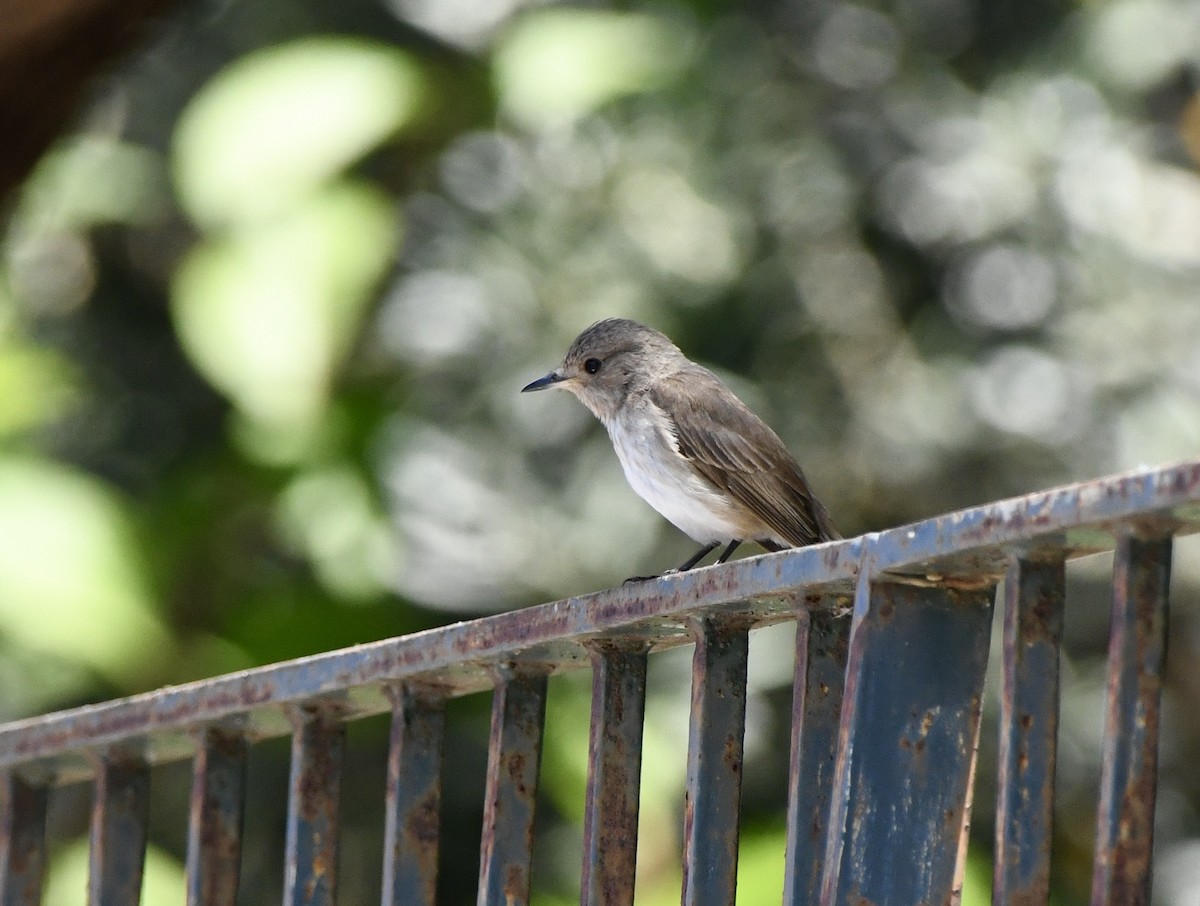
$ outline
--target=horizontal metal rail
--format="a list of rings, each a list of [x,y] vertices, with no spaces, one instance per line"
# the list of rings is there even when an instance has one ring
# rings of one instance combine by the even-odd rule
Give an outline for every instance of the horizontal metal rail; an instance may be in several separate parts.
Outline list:
[[[1046,902],[1065,560],[1116,549],[1109,706],[1093,902],[1136,902],[1148,889],[1159,703],[1171,537],[1200,530],[1200,461],[1087,482],[969,509],[871,535],[738,561],[472,621],[0,726],[0,901],[38,903],[47,789],[94,778],[91,902],[135,902],[145,838],[148,765],[188,758],[195,762],[189,833],[189,903],[232,903],[236,892],[247,747],[267,737],[292,735],[285,903],[333,903],[336,895],[337,805],[345,722],[385,711],[394,715],[388,770],[384,903],[434,902],[444,700],[494,689],[479,903],[526,901],[547,676],[564,670],[593,669],[593,716],[582,888],[585,903],[632,903],[646,655],[682,644],[695,644],[685,832],[684,903],[732,903],[736,867],[748,629],[788,619],[798,623],[785,902],[941,903],[960,882],[995,586],[1007,574],[996,902]],[[895,675],[920,678],[900,686]]]

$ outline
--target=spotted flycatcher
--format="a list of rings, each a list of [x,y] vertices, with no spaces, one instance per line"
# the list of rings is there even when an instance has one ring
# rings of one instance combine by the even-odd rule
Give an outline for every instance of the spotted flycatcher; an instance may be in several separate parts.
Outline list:
[[[840,538],[824,506],[814,496],[802,471],[777,435],[736,397],[713,373],[689,360],[665,335],[629,319],[605,319],[587,328],[574,341],[559,368],[524,387],[522,392],[558,387],[569,390],[605,425],[631,488],[665,518],[704,547],[674,571],[688,571],[720,544],[727,545],[716,562],[725,562],[743,541],[753,540],[770,552]]]

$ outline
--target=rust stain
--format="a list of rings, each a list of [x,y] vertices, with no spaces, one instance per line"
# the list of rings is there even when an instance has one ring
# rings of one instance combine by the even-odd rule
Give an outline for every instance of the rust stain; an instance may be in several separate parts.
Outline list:
[[[736,773],[740,772],[742,765],[742,746],[740,740],[733,736],[728,736],[725,743],[722,760],[732,773]]]
[[[505,758],[506,766],[506,771],[509,777],[514,783],[523,784],[526,772],[526,760],[524,754],[519,752],[512,752]]]

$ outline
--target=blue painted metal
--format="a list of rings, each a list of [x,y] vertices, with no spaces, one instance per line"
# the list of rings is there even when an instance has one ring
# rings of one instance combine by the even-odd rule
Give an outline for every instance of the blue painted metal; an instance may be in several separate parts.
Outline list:
[[[46,761],[62,783],[91,776],[93,770],[81,751],[141,737],[155,740],[148,757],[157,762],[192,757],[192,745],[178,736],[198,724],[243,718],[251,739],[287,734],[291,726],[282,716],[283,707],[333,693],[352,691],[355,717],[390,710],[383,686],[406,680],[436,681],[451,696],[492,688],[491,665],[529,658],[552,670],[577,669],[588,662],[582,638],[622,633],[628,626],[641,625],[657,649],[690,641],[678,627],[681,619],[738,600],[752,614],[767,619],[790,609],[784,598],[793,594],[848,589],[859,571],[864,542],[870,542],[877,569],[944,575],[1002,576],[1011,546],[1062,550],[1068,558],[1111,548],[1112,525],[1124,519],[1157,520],[1179,535],[1200,529],[1200,463],[1189,463],[1076,485],[966,510],[868,536],[757,557],[428,631],[141,695],[0,727],[0,767]]]
[[[193,757],[194,745],[187,734],[197,725],[241,720],[251,742],[291,733],[287,709],[328,695],[344,695],[348,718],[391,711],[386,689],[396,683],[414,681],[438,686],[449,698],[492,689],[496,667],[513,663],[551,672],[584,668],[591,663],[585,640],[626,634],[632,626],[659,651],[692,641],[681,624],[689,615],[708,612],[732,601],[743,602],[748,613],[768,619],[791,613],[791,605],[781,597],[790,589],[850,588],[859,568],[860,538],[711,567],[359,646],[0,726],[0,771],[11,765],[42,764],[64,783],[92,776],[92,765],[81,753],[92,747],[139,740],[151,741],[146,756],[156,763]]]
[[[40,901],[45,865],[45,833],[47,790],[44,784],[32,784],[11,772],[0,775],[0,902],[7,906],[36,906]]]
[[[1103,748],[1102,771],[1092,893],[1092,906],[1143,906],[1151,901],[1151,863],[1156,789],[1158,737],[1162,677],[1166,653],[1166,630],[1172,547],[1171,537],[1140,537],[1128,531],[1118,539],[1113,575],[1113,604],[1108,661],[1108,697]]]
[[[639,640],[597,644],[592,648],[593,674],[587,795],[584,824],[584,852],[581,887],[581,906],[632,906],[634,899],[642,744],[644,724],[648,646]]]
[[[135,902],[144,850],[148,765],[197,756],[189,854],[191,901],[228,902],[236,882],[238,787],[245,755],[219,746],[293,734],[285,903],[332,903],[336,892],[337,814],[344,722],[391,710],[397,716],[390,758],[384,903],[431,901],[436,878],[441,700],[495,688],[479,902],[522,902],[529,896],[531,839],[547,675],[592,665],[596,673],[584,901],[627,903],[632,895],[635,838],[636,790],[645,654],[697,641],[687,809],[685,903],[730,903],[735,875],[745,687],[745,633],[753,625],[799,619],[786,886],[788,904],[811,902],[819,869],[823,904],[941,902],[952,896],[970,797],[991,586],[1014,568],[1009,637],[1001,798],[999,900],[1042,899],[1049,834],[1054,715],[1050,673],[1057,615],[1036,603],[1057,600],[1044,565],[1118,546],[1104,787],[1098,832],[1095,903],[1144,902],[1149,893],[1149,868],[1170,536],[1200,531],[1199,461],[1098,480],[966,510],[879,533],[688,572],[488,618],[0,726],[0,889],[8,902],[36,902],[44,847],[45,784],[50,788],[94,777],[91,903]],[[835,611],[857,589],[849,647]],[[835,764],[829,761],[839,697]]]
[[[0,770],[17,765],[41,766],[63,783],[91,777],[94,768],[82,752],[128,741],[149,741],[147,755],[154,763],[192,757],[188,732],[197,725],[241,719],[251,741],[291,733],[284,709],[325,695],[350,693],[352,717],[390,711],[385,687],[404,680],[436,683],[450,696],[491,689],[495,665],[529,661],[552,671],[583,668],[590,661],[582,639],[624,634],[633,625],[659,650],[691,641],[680,621],[735,602],[751,616],[767,619],[791,612],[790,595],[851,590],[868,543],[876,570],[999,579],[1007,566],[1009,548],[1018,545],[1034,554],[1057,550],[1069,558],[1112,548],[1112,528],[1122,520],[1159,523],[1179,535],[1200,530],[1200,461],[1083,483],[962,511],[872,535],[756,557],[405,636],[0,726]]]
[[[294,713],[285,848],[284,906],[332,906],[336,903],[339,832],[339,800],[344,751],[345,727],[337,708],[325,705],[298,710]]]
[[[96,775],[90,831],[88,906],[136,906],[139,902],[146,842],[149,799],[149,769],[139,757],[115,752],[100,762]]]
[[[493,701],[477,906],[518,906],[529,901],[534,821],[546,703],[547,677],[545,673],[518,672],[506,667],[501,672]]]
[[[1062,558],[1038,561],[1015,555],[1006,574],[1003,643],[1003,660],[993,903],[1019,906],[1047,903],[1050,890],[1050,869],[1059,700],[1059,665],[1065,591],[1065,572]]]
[[[954,888],[974,762],[992,615],[992,588],[963,590],[898,584],[884,580],[870,582],[864,574],[853,617],[821,892],[821,904],[912,906],[918,903],[948,903]]]
[[[683,880],[682,906],[735,903],[746,700],[749,622],[740,613],[696,620],[692,628],[696,639],[692,670],[691,706],[684,827]]]
[[[850,598],[834,597],[799,606],[797,615],[796,652],[793,690],[791,755],[789,775],[785,885],[783,901],[786,906],[807,906],[818,901],[832,787],[850,627]]]
[[[200,730],[193,767],[193,782],[190,801],[187,850],[187,906],[236,906],[242,843],[247,744],[241,733],[212,728]]]
[[[411,686],[404,686],[393,690],[393,708],[387,770],[382,906],[434,906],[436,895],[441,804],[444,733],[444,704],[441,698]]]

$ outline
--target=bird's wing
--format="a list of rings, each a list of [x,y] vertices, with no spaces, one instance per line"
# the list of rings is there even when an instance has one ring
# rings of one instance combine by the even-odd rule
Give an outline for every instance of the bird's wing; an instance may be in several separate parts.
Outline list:
[[[695,365],[655,382],[647,395],[671,423],[678,452],[688,460],[704,480],[726,492],[767,525],[775,535],[798,547],[840,537],[822,504],[814,498],[800,468],[776,434],[752,412],[708,370]]]

